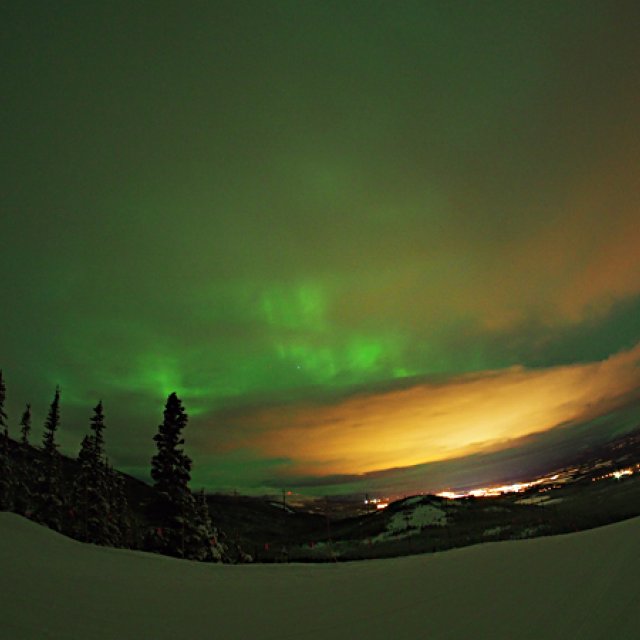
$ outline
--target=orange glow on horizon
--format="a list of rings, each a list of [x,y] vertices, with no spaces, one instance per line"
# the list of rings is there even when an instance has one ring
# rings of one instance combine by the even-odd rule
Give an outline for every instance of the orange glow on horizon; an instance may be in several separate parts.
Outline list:
[[[637,390],[640,385],[640,343],[634,349],[614,355],[606,361],[526,371],[521,367],[456,378],[444,383],[424,383],[405,389],[353,396],[333,405],[302,405],[274,407],[258,410],[236,419],[239,423],[248,422],[259,427],[235,445],[254,448],[266,455],[293,459],[292,473],[325,475],[332,474],[358,474],[456,458],[483,451],[505,448],[515,439],[537,432],[548,430],[567,422],[595,417],[614,406],[620,398]]]

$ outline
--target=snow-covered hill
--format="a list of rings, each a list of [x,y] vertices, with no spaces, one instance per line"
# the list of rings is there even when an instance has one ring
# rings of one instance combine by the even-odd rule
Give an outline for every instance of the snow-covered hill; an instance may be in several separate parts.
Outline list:
[[[0,638],[11,640],[187,639],[246,640],[322,640],[507,639],[511,640],[600,639],[632,640],[640,637],[640,522],[638,518],[594,530],[558,537],[484,544],[438,554],[344,564],[306,565],[205,565],[137,552],[94,547],[68,539],[11,513],[0,513]]]

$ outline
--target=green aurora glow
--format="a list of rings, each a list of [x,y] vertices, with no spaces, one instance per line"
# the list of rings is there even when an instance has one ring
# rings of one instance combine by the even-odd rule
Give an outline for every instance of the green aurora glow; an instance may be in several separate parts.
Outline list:
[[[273,455],[235,433],[229,416],[247,412],[248,429],[264,407],[329,406],[353,395],[407,387],[419,380],[438,381],[516,367],[542,369],[596,362],[633,347],[640,341],[640,194],[637,177],[640,155],[639,12],[635,2],[541,2],[530,5],[506,2],[251,2],[5,3],[2,9],[3,169],[1,175],[0,264],[4,279],[0,365],[4,369],[13,422],[28,400],[42,419],[55,384],[63,387],[63,450],[75,453],[92,405],[102,397],[108,418],[110,454],[117,465],[144,476],[164,397],[176,390],[192,418],[187,442],[196,461],[196,481],[213,488],[268,491],[297,459]],[[332,490],[354,487],[337,480]]]

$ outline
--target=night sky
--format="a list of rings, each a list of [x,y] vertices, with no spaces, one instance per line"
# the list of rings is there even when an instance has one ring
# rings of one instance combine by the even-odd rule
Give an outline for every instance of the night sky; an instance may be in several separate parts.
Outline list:
[[[105,402],[108,453],[116,467],[146,478],[166,394],[176,390],[191,417],[185,436],[194,463],[194,487],[260,493],[284,486],[305,493],[432,490],[534,470],[562,452],[640,425],[640,11],[636,2],[464,2],[244,1],[221,2],[3,2],[0,9],[2,160],[0,176],[1,366],[5,376],[12,436],[25,402],[33,403],[36,442],[56,385],[62,385],[62,451],[75,455],[96,401]]]

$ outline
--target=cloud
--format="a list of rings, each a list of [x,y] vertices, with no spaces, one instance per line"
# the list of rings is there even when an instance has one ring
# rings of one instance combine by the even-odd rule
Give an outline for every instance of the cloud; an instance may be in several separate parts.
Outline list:
[[[571,422],[591,419],[609,411],[635,393],[640,385],[640,347],[639,343],[633,349],[616,354],[603,361],[539,369],[511,368],[452,378],[444,381],[417,381],[410,386],[369,392],[362,390],[332,402],[302,402],[237,410],[224,416],[227,439],[224,445],[225,450],[250,449],[270,457],[286,457],[292,461],[286,473],[314,476],[350,475],[448,460],[477,453],[510,448],[517,439]]]

